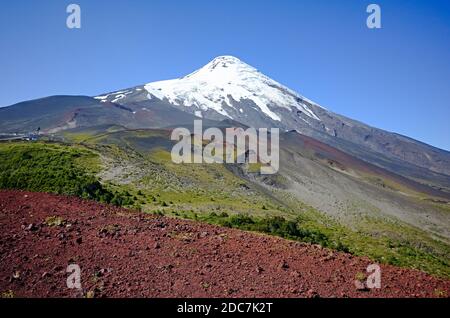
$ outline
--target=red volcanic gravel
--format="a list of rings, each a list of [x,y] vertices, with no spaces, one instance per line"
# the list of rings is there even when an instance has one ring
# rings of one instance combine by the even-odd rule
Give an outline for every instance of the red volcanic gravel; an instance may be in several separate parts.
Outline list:
[[[15,297],[366,297],[435,297],[450,294],[450,281],[435,278],[419,271],[382,265],[382,289],[356,289],[355,282],[358,273],[365,273],[366,267],[371,263],[368,259],[331,251],[315,245],[299,243],[268,236],[188,221],[152,216],[70,197],[15,191],[0,191],[0,292],[4,295],[11,291]],[[78,264],[81,268],[82,290],[68,289],[66,282],[69,275],[66,271],[68,264]],[[45,220],[53,216],[63,217],[64,225],[50,227]]]

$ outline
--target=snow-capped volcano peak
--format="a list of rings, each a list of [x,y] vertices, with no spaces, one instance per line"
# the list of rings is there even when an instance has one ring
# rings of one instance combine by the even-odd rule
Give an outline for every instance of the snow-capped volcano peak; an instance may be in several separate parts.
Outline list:
[[[219,56],[214,59],[206,65],[197,71],[192,73],[183,78],[188,78],[200,73],[205,73],[217,71],[219,67],[225,68],[232,67],[236,68],[240,68],[241,72],[246,70],[252,72],[258,71],[257,70],[243,62],[237,58],[232,56]]]
[[[264,116],[276,121],[281,121],[281,112],[295,110],[300,111],[311,118],[320,120],[304,102],[306,99],[284,86],[266,76],[253,67],[232,56],[219,56],[200,69],[182,78],[171,80],[150,83],[144,86],[149,94],[149,98],[155,97],[162,100],[166,100],[177,106],[194,107],[196,111],[214,111],[223,116],[235,119],[234,114],[245,113],[245,108],[238,105],[243,102],[251,102],[252,107]]]

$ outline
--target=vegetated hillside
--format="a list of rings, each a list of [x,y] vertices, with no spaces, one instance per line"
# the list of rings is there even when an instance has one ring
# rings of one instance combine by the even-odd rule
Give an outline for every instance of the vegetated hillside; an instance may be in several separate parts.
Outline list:
[[[17,143],[0,143],[0,189],[23,189],[33,191],[45,192],[78,196],[118,205],[125,205],[132,202],[125,193],[111,191],[101,184],[94,173],[101,167],[98,155],[83,147],[72,146],[72,147],[55,144],[15,142]]]
[[[293,132],[284,134],[280,155],[280,170],[278,180],[282,175],[285,179],[283,184],[301,201],[313,206],[344,223],[351,226],[357,226],[362,222],[373,228],[374,235],[384,231],[369,223],[376,224],[377,218],[391,223],[405,224],[424,231],[427,235],[440,240],[446,244],[450,243],[450,220],[447,215],[450,210],[450,201],[447,193],[416,182],[369,163],[365,162],[311,138]]]
[[[83,200],[78,198],[17,191],[0,191],[0,292],[3,297],[227,297],[447,297],[450,290],[450,281],[435,278],[416,270],[410,270],[385,265],[381,265],[381,289],[369,289],[364,286],[368,274],[366,270],[371,260],[307,244],[189,221],[145,214]],[[67,267],[76,263],[81,269],[81,290],[67,289]],[[239,218],[244,224],[251,221]]]
[[[316,243],[337,250],[368,256],[374,261],[419,269],[439,276],[450,277],[448,258],[448,245],[444,242],[437,240],[424,231],[399,221],[380,216],[356,215],[354,225],[350,226],[338,218],[329,216],[302,202],[288,186],[286,176],[280,175],[266,179],[251,171],[252,167],[229,165],[175,165],[170,159],[167,131],[150,130],[152,131],[119,131],[88,136],[82,131],[83,139],[74,134],[70,137],[84,140],[83,145],[36,143],[5,143],[0,145],[3,166],[1,180],[24,180],[27,182],[11,184],[2,181],[2,187],[77,195],[136,209],[146,213],[202,221],[223,226],[266,233],[304,242]],[[57,175],[53,171],[65,171],[60,182],[51,182]],[[101,191],[79,191],[79,189],[91,189],[90,184],[96,184]],[[26,166],[26,178],[16,178],[24,172]],[[70,175],[78,175],[78,178],[66,178]]]

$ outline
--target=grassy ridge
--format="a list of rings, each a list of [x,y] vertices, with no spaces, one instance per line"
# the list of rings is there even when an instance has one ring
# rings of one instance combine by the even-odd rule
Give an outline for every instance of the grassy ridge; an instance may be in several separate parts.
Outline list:
[[[54,144],[38,143],[22,143],[0,143],[0,188],[9,189],[17,189],[68,195],[72,195],[107,203],[111,203],[119,206],[132,204],[132,198],[126,193],[109,190],[101,184],[94,174],[100,167],[98,155],[82,147],[71,147]]]

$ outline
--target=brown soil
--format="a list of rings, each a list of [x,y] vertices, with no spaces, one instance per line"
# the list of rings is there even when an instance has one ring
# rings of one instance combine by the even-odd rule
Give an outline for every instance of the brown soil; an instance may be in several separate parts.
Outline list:
[[[233,297],[428,297],[447,296],[450,290],[450,281],[435,278],[418,271],[382,265],[382,288],[369,290],[355,287],[355,278],[365,272],[370,260],[324,249],[318,246],[294,242],[258,234],[223,228],[195,222],[151,216],[70,197],[15,191],[0,191],[0,291],[3,296],[13,293],[15,297]],[[66,285],[67,276],[66,269],[69,264],[77,264],[81,267],[82,287],[80,291],[68,289]],[[49,224],[47,217],[60,216],[64,221],[62,225]]]

